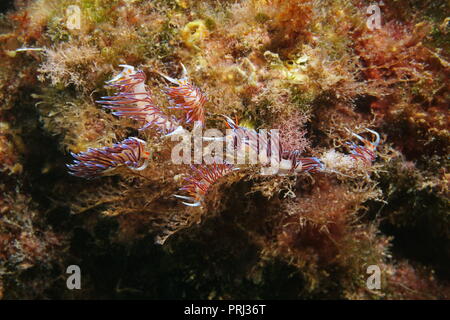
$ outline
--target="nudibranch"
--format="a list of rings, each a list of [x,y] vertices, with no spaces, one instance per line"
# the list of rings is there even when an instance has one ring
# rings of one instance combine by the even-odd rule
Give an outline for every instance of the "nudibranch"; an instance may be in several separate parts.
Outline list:
[[[297,149],[292,151],[283,151],[282,157],[281,161],[285,161],[284,170],[289,170],[292,172],[308,172],[315,173],[324,170],[324,165],[320,159],[316,157],[301,157],[300,153]]]
[[[197,165],[199,166],[190,165],[193,173],[190,177],[186,178],[187,184],[183,186],[180,190],[185,191],[189,196],[173,195],[176,197],[191,202],[181,202],[185,205],[195,207],[201,206],[205,196],[212,185],[221,178],[234,171],[239,170],[239,168],[225,162],[221,163],[215,163],[208,165]]]
[[[163,92],[168,95],[170,103],[174,105],[168,108],[184,110],[186,113],[186,122],[189,123],[199,121],[204,127],[205,119],[204,112],[207,101],[206,95],[197,87],[190,82],[187,71],[184,65],[181,63],[183,71],[182,75],[180,79],[175,79],[158,72],[163,77],[168,81],[176,85],[177,86],[167,87]]]
[[[351,153],[350,157],[351,157],[355,160],[362,160],[366,164],[370,165],[376,158],[375,152],[380,142],[380,136],[377,132],[370,129],[366,128],[367,131],[371,133],[375,136],[375,141],[371,142],[357,134],[352,132],[350,133],[364,144],[362,145],[358,145],[352,142],[347,142],[351,149]]]
[[[144,170],[147,166],[150,155],[145,149],[146,145],[144,141],[134,137],[130,137],[119,143],[115,144],[111,147],[95,148],[89,148],[86,152],[82,152],[77,154],[71,153],[74,158],[73,164],[67,165],[70,174],[79,177],[90,179],[97,177],[112,170],[113,169],[120,166],[125,166],[132,170],[139,171]]]
[[[112,96],[102,97],[102,100],[96,102],[101,104],[106,108],[113,110],[113,114],[120,117],[127,117],[145,123],[141,130],[152,127],[164,134],[172,134],[185,131],[176,118],[167,115],[154,103],[150,93],[146,85],[146,74],[141,70],[136,70],[133,66],[125,65],[120,65],[124,70],[111,80],[107,82],[107,85],[117,88],[120,91]]]
[[[282,174],[306,172],[317,172],[324,169],[324,164],[316,157],[301,157],[299,150],[283,150],[279,140],[279,136],[270,132],[257,132],[256,130],[243,127],[236,124],[231,118],[224,116],[228,125],[233,131],[233,137],[229,138],[233,141],[232,147],[240,152],[252,153],[259,157],[260,163],[273,165],[275,160],[275,166],[273,173]],[[266,170],[266,173],[271,172]],[[242,146],[248,147],[243,148]]]

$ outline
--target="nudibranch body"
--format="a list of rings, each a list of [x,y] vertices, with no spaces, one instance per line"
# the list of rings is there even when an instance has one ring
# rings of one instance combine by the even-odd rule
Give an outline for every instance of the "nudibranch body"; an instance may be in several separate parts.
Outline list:
[[[67,165],[70,174],[79,177],[90,179],[97,177],[119,166],[126,166],[131,169],[137,171],[144,170],[147,166],[150,154],[145,149],[146,144],[144,141],[134,137],[131,137],[119,143],[115,144],[111,147],[95,148],[89,148],[86,152],[82,152],[78,154],[70,153],[75,159],[73,164]]]
[[[186,178],[187,184],[180,189],[188,194],[188,196],[174,195],[176,197],[181,199],[191,201],[189,202],[181,202],[186,205],[196,207],[201,205],[204,198],[211,186],[221,178],[238,169],[233,165],[226,163],[215,163],[208,165],[197,165],[199,166],[190,165],[193,173],[190,177]]]
[[[174,105],[169,108],[184,110],[186,113],[186,122],[189,123],[199,121],[204,127],[205,121],[204,110],[207,99],[205,94],[197,87],[192,84],[189,80],[188,74],[185,67],[182,63],[183,73],[181,79],[175,79],[161,73],[159,73],[160,75],[170,82],[177,86],[171,87],[167,87],[163,92],[167,94],[171,103]]]
[[[380,142],[380,137],[377,132],[370,129],[365,129],[369,132],[373,134],[376,138],[373,143],[357,134],[353,133],[351,134],[363,143],[363,145],[358,145],[352,142],[347,142],[351,149],[351,153],[350,157],[351,157],[355,160],[361,160],[369,166],[376,158],[375,152]]]
[[[227,124],[233,131],[233,137],[229,138],[233,141],[231,149],[237,149],[239,158],[239,153],[252,154],[260,163],[265,165],[269,164],[273,167],[275,164],[274,170],[265,170],[266,174],[272,173],[275,174],[282,174],[306,172],[316,172],[321,171],[324,167],[323,163],[316,157],[301,157],[299,150],[283,150],[279,140],[279,135],[274,132],[257,131],[253,129],[242,127],[238,125],[230,118],[225,116]]]
[[[162,133],[167,134],[185,131],[175,118],[167,115],[154,103],[150,93],[145,85],[146,77],[144,72],[140,70],[135,70],[134,66],[124,65],[119,65],[124,68],[122,72],[111,80],[107,82],[107,85],[118,88],[119,92],[112,96],[102,97],[103,100],[97,101],[105,107],[114,111],[113,114],[120,117],[128,117],[145,123],[141,130],[149,127],[153,127]]]

